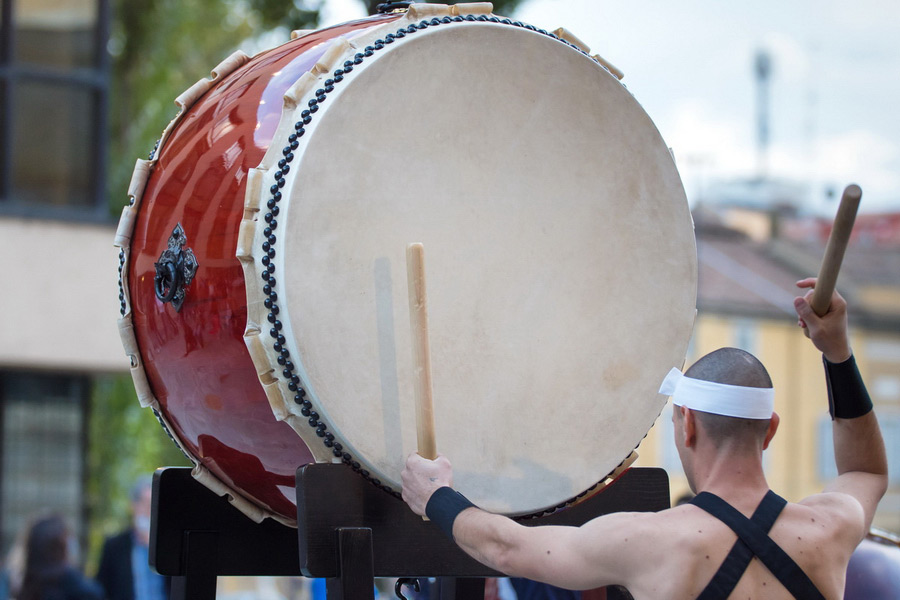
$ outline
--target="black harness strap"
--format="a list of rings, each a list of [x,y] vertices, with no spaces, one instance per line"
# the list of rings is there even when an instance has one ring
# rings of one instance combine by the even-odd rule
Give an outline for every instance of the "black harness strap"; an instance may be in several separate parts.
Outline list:
[[[768,532],[787,503],[784,499],[769,490],[750,520],[716,495],[703,491],[690,502],[722,521],[738,535],[738,539],[719,570],[698,598],[704,600],[725,599],[734,589],[755,554],[759,559],[797,600],[825,600],[823,596],[799,566],[768,536]]]
[[[753,553],[739,536],[731,550],[710,582],[696,600],[716,600],[728,598],[752,560]],[[762,500],[750,519],[764,531],[768,533],[784,506],[784,501],[770,490]],[[700,505],[705,501],[702,492],[699,501],[691,502],[707,511],[712,512],[709,508]]]

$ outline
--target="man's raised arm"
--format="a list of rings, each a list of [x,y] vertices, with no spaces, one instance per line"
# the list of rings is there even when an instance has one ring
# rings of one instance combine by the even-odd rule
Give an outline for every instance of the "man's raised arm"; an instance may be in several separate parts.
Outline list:
[[[862,507],[864,526],[859,537],[864,536],[870,527],[878,503],[886,491],[888,480],[887,460],[882,435],[868,394],[860,376],[849,343],[847,328],[847,302],[835,291],[827,312],[821,317],[816,315],[809,304],[810,290],[804,298],[796,298],[794,303],[801,325],[808,329],[812,342],[823,353],[833,425],[835,459],[839,477],[826,487],[826,492],[838,492],[854,497]],[[798,281],[798,287],[811,290],[816,285],[815,277]]]

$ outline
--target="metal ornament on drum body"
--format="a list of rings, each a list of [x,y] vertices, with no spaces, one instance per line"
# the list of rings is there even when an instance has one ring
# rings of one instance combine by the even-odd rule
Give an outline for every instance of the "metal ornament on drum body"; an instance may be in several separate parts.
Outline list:
[[[415,448],[411,353],[406,310],[405,245],[422,241],[429,253],[431,343],[438,449],[454,457],[457,488],[486,509],[516,515],[549,510],[582,494],[617,468],[646,434],[665,402],[655,391],[668,369],[682,364],[695,313],[696,259],[690,213],[672,157],[649,118],[603,62],[563,30],[554,34],[490,14],[490,4],[412,5],[406,13],[381,16],[305,35],[216,78],[165,133],[144,185],[139,176],[119,240],[124,252],[125,337],[142,401],[153,405],[209,485],[249,499],[249,504],[288,522],[294,516],[273,490],[291,502],[283,475],[310,460],[347,462],[383,489],[396,493],[405,456]],[[178,314],[153,295],[153,267],[179,221],[199,266]],[[259,482],[237,481],[246,467],[221,458],[237,453],[260,458]]]

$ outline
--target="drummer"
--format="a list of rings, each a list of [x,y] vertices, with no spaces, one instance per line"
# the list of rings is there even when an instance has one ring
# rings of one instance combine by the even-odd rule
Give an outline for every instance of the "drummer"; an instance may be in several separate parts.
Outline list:
[[[789,504],[769,490],[762,467],[762,453],[776,433],[780,418],[773,410],[773,385],[763,365],[751,355],[737,349],[722,349],[700,358],[684,375],[673,369],[660,392],[673,396],[675,441],[689,485],[698,495],[694,502],[656,513],[617,513],[599,517],[580,527],[525,527],[506,517],[482,511],[452,489],[452,467],[443,455],[433,462],[411,454],[402,475],[404,499],[416,514],[427,515],[474,558],[501,572],[572,589],[590,589],[615,584],[627,587],[635,598],[842,598],[849,556],[868,532],[876,507],[887,487],[887,461],[881,432],[849,345],[846,301],[835,291],[826,314],[819,318],[808,304],[815,278],[797,282],[808,294],[793,301],[801,326],[808,328],[813,345],[824,354],[838,476],[823,492]],[[749,546],[737,540],[732,525],[748,540]]]

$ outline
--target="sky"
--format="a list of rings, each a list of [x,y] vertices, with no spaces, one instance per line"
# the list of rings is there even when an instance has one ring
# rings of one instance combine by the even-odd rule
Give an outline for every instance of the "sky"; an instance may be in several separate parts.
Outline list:
[[[689,199],[707,198],[720,182],[753,177],[759,172],[754,64],[757,53],[764,50],[771,58],[768,175],[798,183],[804,191],[802,207],[814,214],[829,215],[836,211],[836,200],[825,193],[855,181],[864,189],[860,212],[900,211],[900,2],[889,0],[756,0],[752,2],[724,2],[720,0],[524,0],[513,17],[547,30],[564,27],[625,73],[623,82],[650,116],[674,153]],[[328,0],[323,26],[365,16],[363,7],[355,0]]]

